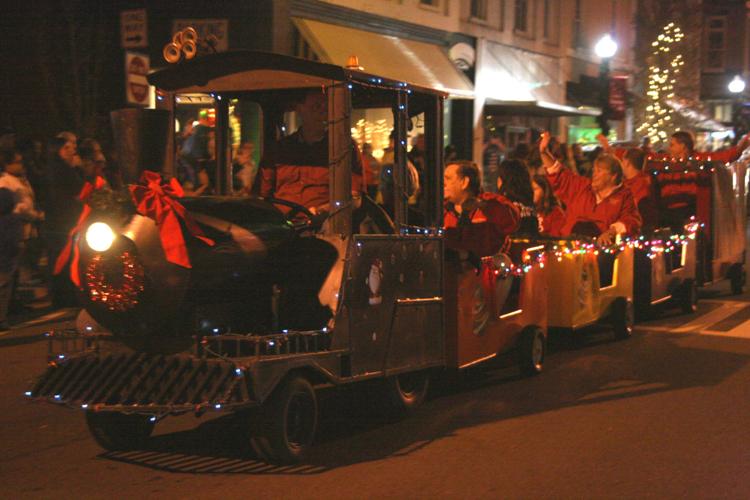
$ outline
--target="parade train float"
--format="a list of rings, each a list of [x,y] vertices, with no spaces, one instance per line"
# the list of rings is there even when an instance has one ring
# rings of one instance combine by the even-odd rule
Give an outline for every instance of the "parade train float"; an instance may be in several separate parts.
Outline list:
[[[653,262],[701,234],[693,222],[688,232],[662,239],[634,239],[604,249],[582,241],[511,241],[503,253],[475,261],[445,250],[442,232],[443,92],[366,73],[360,68],[342,67],[267,53],[241,51],[205,55],[150,74],[161,110],[131,110],[113,120],[121,151],[128,189],[117,193],[89,184],[80,195],[85,207],[60,263],[66,264],[86,312],[107,330],[50,332],[49,368],[28,389],[26,397],[82,409],[93,438],[109,451],[142,447],[159,419],[185,413],[232,412],[243,421],[248,445],[268,462],[289,463],[302,460],[313,443],[318,425],[317,387],[365,382],[377,387],[383,406],[405,413],[424,401],[431,375],[438,370],[462,370],[507,353],[514,354],[524,375],[541,373],[546,353],[548,314],[562,327],[574,328],[600,320],[611,321],[619,338],[632,332],[633,252],[645,251]],[[329,209],[324,217],[288,200],[230,196],[232,176],[230,148],[236,137],[259,137],[264,148],[272,148],[295,124],[294,107],[310,89],[325,93],[328,105]],[[370,113],[386,120],[395,133],[392,205],[383,207],[366,197],[352,195],[352,120]],[[183,116],[198,116],[201,110],[215,112],[214,153],[210,166],[219,195],[187,197],[174,179],[177,167],[172,124]],[[424,201],[418,212],[409,208],[405,188],[407,131],[414,122],[422,124],[426,141]],[[709,227],[714,250],[703,263],[702,283],[729,271],[717,261],[716,242],[722,239],[713,213]],[[155,153],[155,129],[164,131],[163,157]],[[179,59],[175,47],[169,47],[169,60]],[[685,280],[665,289],[672,295]],[[599,272],[601,258],[610,269]],[[663,266],[652,273],[671,273]]]
[[[188,60],[149,75],[149,82],[157,87],[157,106],[166,109],[165,124],[209,106],[215,113],[215,162],[210,168],[221,194],[190,198],[175,180],[175,156],[166,153],[158,172],[139,161],[124,163],[128,189],[118,193],[88,185],[81,197],[86,205],[64,257],[86,312],[108,331],[51,332],[50,366],[28,391],[27,397],[82,409],[94,439],[107,450],[141,447],[158,420],[182,413],[233,412],[245,422],[248,443],[268,462],[285,463],[301,460],[314,440],[318,422],[316,387],[371,381],[385,406],[402,413],[422,403],[434,370],[463,369],[507,353],[516,356],[523,374],[532,375],[542,371],[546,347],[546,310],[545,247],[520,241],[509,245],[508,252],[480,260],[464,260],[443,248],[442,119],[446,93],[352,69],[273,54],[243,51],[218,53]],[[229,149],[235,134],[258,133],[264,148],[270,148],[293,127],[295,103],[312,90],[326,95],[330,200],[326,218],[286,200],[229,196],[232,176]],[[372,111],[396,131],[392,205],[383,207],[366,197],[352,195],[352,119]],[[408,207],[405,189],[407,132],[413,122],[422,125],[426,139],[425,202],[416,213]],[[118,139],[139,126],[120,122]],[[162,126],[168,136],[166,152],[175,149],[170,125]]]

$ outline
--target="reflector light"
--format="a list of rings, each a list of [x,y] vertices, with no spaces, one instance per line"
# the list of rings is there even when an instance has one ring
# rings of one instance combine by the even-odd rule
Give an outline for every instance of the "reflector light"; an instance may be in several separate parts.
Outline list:
[[[90,225],[86,232],[85,239],[90,248],[95,251],[102,252],[109,250],[115,239],[115,235],[111,228],[105,223],[101,222],[97,222]]]

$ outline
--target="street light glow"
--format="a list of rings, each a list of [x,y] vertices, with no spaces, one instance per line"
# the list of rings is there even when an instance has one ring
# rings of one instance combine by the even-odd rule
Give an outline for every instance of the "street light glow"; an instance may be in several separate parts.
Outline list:
[[[741,93],[745,90],[746,84],[744,80],[737,74],[733,79],[728,85],[729,91],[735,94]]]
[[[613,57],[617,51],[618,47],[617,43],[612,38],[609,34],[605,34],[597,43],[595,47],[595,51],[596,55],[603,59],[607,59]]]

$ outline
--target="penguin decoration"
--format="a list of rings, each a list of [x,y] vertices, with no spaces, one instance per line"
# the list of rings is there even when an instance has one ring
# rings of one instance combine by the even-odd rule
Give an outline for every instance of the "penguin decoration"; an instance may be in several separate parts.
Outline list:
[[[370,270],[366,282],[369,288],[369,297],[368,301],[370,305],[378,305],[382,303],[381,287],[384,275],[383,270],[383,264],[381,260],[376,258],[371,264]]]

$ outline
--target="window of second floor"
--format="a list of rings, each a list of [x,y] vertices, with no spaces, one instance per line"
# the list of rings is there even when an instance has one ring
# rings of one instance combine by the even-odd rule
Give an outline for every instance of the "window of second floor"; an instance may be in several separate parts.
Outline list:
[[[437,9],[440,7],[440,0],[419,0],[419,5],[422,7]]]
[[[470,18],[474,19],[483,20],[487,20],[487,0],[471,0],[470,5]]]
[[[543,0],[543,24],[542,31],[544,40],[552,44],[557,44],[559,39],[559,0]]]
[[[706,28],[704,44],[704,69],[708,71],[723,71],[725,67],[726,37],[726,17],[715,16],[717,17],[709,17],[706,24]]]
[[[529,0],[515,0],[514,23],[514,31],[524,34],[531,34],[532,32],[531,26],[532,18],[530,11],[530,4]]]

